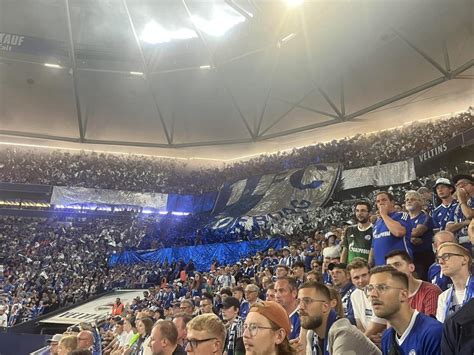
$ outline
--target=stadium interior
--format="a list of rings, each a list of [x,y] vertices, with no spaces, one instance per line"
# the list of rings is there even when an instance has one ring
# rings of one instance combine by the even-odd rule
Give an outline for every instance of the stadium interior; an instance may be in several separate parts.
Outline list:
[[[401,353],[436,354],[461,354],[474,349],[472,342],[453,340],[453,321],[474,302],[473,252],[474,234],[474,2],[467,0],[403,1],[223,0],[0,0],[0,355],[69,355],[210,354],[208,340],[188,338],[201,317],[212,312],[225,334],[215,354],[319,354],[321,344],[311,343],[317,327],[308,327],[312,303],[298,294],[307,288],[336,294],[330,315],[352,323],[339,339],[348,343],[356,330],[375,354]],[[369,283],[359,286],[351,272],[365,266],[369,277],[401,271],[408,275],[409,306],[405,314],[432,316],[427,327],[433,348],[410,339],[390,349],[391,319],[378,314],[378,297],[391,292]],[[253,311],[285,334],[282,341],[261,349],[251,342],[260,336]],[[441,270],[450,260],[466,255],[467,280],[456,274],[445,276]],[[440,255],[437,234],[449,234],[459,251]],[[458,276],[466,284],[465,299],[450,307]],[[436,287],[434,302],[425,293],[425,306],[436,303],[435,311],[420,307],[422,285]],[[360,290],[371,319],[357,318],[360,299],[350,294]],[[409,264],[405,271],[383,269],[397,255]],[[289,302],[276,285],[286,280],[291,294]],[[292,333],[274,317],[281,309]],[[337,283],[340,268],[348,278],[344,286]],[[367,219],[360,217],[357,206],[367,206]],[[270,318],[257,304],[274,307]],[[362,241],[347,241],[363,229]],[[165,337],[163,350],[156,337]],[[453,344],[462,344],[464,350],[454,350]],[[236,315],[227,315],[234,306]]]

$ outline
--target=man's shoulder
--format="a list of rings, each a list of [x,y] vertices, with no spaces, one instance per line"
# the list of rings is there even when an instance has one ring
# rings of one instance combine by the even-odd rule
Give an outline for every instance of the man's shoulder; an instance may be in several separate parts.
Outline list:
[[[427,333],[432,334],[432,333],[437,331],[441,333],[443,328],[443,324],[436,319],[420,312],[417,316],[413,329],[420,333]]]
[[[341,318],[333,323],[329,331],[328,335],[331,348],[336,349],[343,352],[351,350],[356,351],[356,353],[373,354],[381,354],[377,347],[356,327],[351,324],[349,320],[345,318]]]
[[[438,295],[442,293],[442,290],[436,285],[432,283],[426,281],[422,281],[421,289],[426,293],[436,292]]]

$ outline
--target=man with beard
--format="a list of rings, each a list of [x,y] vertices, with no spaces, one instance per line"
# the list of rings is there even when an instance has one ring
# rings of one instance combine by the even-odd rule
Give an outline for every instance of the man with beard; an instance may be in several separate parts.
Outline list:
[[[432,249],[433,233],[433,222],[428,213],[422,210],[422,197],[417,191],[408,191],[405,195],[405,204],[412,223],[411,242],[413,245],[413,258],[416,272],[421,280],[427,281],[427,272],[431,264],[434,264],[434,254]]]
[[[397,270],[391,266],[387,265],[372,269],[369,283],[365,289],[367,295],[371,301],[374,312],[376,316],[387,320],[391,326],[383,333],[382,340],[382,350],[383,354],[439,354],[442,331],[442,324],[436,320],[411,308],[409,302],[408,283],[408,279],[407,275]]]
[[[359,201],[355,203],[355,217],[357,221],[357,224],[353,226],[349,226],[346,230],[343,242],[343,250],[341,256],[341,263],[350,263],[355,257],[359,257],[368,260],[372,242],[372,237],[373,227],[369,220],[371,209],[371,205],[366,201]]]
[[[331,307],[329,290],[324,284],[316,282],[306,282],[300,288],[298,292],[298,301],[299,307],[298,312],[300,316],[302,328],[307,330],[306,354],[316,354],[320,355],[339,354],[362,354],[367,355],[376,354],[380,354],[380,350],[376,346],[345,318],[339,319],[336,312]],[[292,342],[295,349],[298,350],[302,343],[298,339]]]

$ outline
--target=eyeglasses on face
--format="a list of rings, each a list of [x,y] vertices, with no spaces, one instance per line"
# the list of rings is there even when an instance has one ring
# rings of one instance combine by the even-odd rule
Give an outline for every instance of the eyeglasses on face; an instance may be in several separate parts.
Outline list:
[[[386,292],[391,289],[405,290],[403,289],[405,288],[400,288],[391,286],[384,284],[368,284],[364,289],[366,295],[368,295],[372,293],[374,289],[376,290],[378,294],[382,294]]]
[[[273,330],[273,328],[272,327],[268,327],[260,326],[254,323],[252,323],[248,324],[244,323],[243,328],[244,331],[248,329],[250,335],[253,337],[257,336],[259,328],[260,329],[269,329]]]
[[[298,299],[296,300],[298,305],[305,304],[303,305],[307,306],[313,303],[314,302],[318,302],[325,303],[329,301],[325,300],[315,299],[308,297],[303,297],[302,299]]]
[[[441,255],[437,255],[436,258],[436,259],[439,264],[439,261],[443,260],[445,262],[449,260],[452,256],[464,256],[463,254],[453,253],[445,253]]]
[[[187,344],[190,348],[192,350],[196,349],[199,344],[212,340],[217,340],[217,338],[213,337],[212,338],[200,339],[187,339]]]

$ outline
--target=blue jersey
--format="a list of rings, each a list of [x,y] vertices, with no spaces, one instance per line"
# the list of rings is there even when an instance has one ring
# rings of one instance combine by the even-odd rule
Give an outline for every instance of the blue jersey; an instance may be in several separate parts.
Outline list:
[[[289,318],[291,326],[291,332],[289,338],[289,340],[296,339],[299,337],[301,325],[300,324],[300,318],[298,312],[297,314],[297,310],[295,310],[290,316]]]
[[[416,252],[432,251],[433,234],[434,236],[433,229],[433,219],[425,212],[423,211],[415,217],[410,220],[412,225],[412,229],[414,229],[420,225],[424,225],[429,229],[420,237],[422,240],[422,244],[418,245],[412,245],[413,251]]]
[[[394,212],[389,213],[389,217],[398,222],[406,229],[406,233],[404,237],[396,237],[392,235],[382,218],[379,218],[375,223],[373,229],[373,233],[372,246],[375,264],[375,266],[385,265],[385,257],[391,250],[406,250],[409,255],[412,256],[412,245],[410,240],[412,225],[408,213]]]
[[[394,347],[399,349],[398,354],[409,355],[418,355],[439,354],[443,328],[442,323],[426,315],[415,311],[415,316],[416,318],[413,323],[411,322],[405,333],[398,342],[395,339],[395,330],[391,327],[384,332],[382,338],[382,351],[383,355],[397,353],[391,351]]]
[[[452,280],[447,276],[442,274],[440,265],[438,263],[434,263],[429,267],[428,272],[428,279],[431,283],[436,285],[443,291],[447,290],[448,288],[452,286]]]
[[[240,314],[239,314],[242,319],[245,320],[247,316],[250,309],[250,305],[248,301],[244,300],[243,299],[240,305]]]
[[[458,205],[457,201],[453,200],[450,204],[446,206],[442,204],[437,207],[432,214],[434,229],[445,230],[447,222],[453,222],[454,220],[455,211]]]
[[[314,257],[312,256],[305,256],[305,260],[304,261],[306,270],[310,270],[311,268],[311,263]],[[314,253],[315,251],[315,249],[313,245],[309,245],[306,249],[305,251],[308,253]]]

